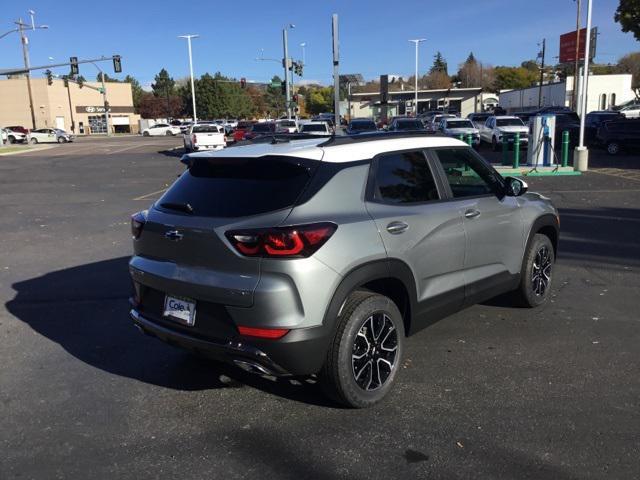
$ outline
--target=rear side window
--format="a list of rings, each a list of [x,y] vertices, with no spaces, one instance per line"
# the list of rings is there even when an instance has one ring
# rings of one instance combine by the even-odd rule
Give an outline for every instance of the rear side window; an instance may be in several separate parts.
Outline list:
[[[385,203],[398,204],[417,203],[438,200],[439,196],[434,178],[422,152],[418,151],[391,154],[378,157],[376,163],[374,195],[375,200]]]
[[[274,211],[293,206],[314,172],[316,162],[288,157],[271,156],[256,158],[197,158],[190,167],[169,189],[156,203],[157,208],[175,213],[175,210],[162,208],[163,204],[183,205],[187,204],[191,207],[193,215],[212,217],[244,217]]]

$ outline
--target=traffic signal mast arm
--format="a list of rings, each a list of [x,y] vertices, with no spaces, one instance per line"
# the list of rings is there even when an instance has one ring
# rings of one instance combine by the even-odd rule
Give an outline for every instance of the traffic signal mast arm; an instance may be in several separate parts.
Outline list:
[[[0,75],[8,75],[24,73],[28,71],[40,70],[44,70],[59,67],[72,65],[72,63],[82,64],[86,63],[90,63],[106,61],[116,61],[120,66],[121,56],[117,55],[109,57],[101,57],[96,59],[80,60],[76,62],[67,62],[47,65],[37,66],[33,66],[28,69],[24,67],[20,67],[11,69],[6,69],[0,70]]]

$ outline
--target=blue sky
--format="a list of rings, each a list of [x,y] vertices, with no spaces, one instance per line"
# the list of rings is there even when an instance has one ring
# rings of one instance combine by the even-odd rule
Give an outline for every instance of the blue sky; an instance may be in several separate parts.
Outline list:
[[[36,11],[36,23],[49,25],[50,29],[29,32],[32,65],[50,63],[49,57],[62,61],[72,55],[84,58],[115,54],[122,54],[124,71],[148,85],[160,68],[165,67],[175,79],[188,75],[187,42],[176,37],[181,34],[196,33],[201,37],[193,41],[195,74],[220,71],[226,74],[258,81],[266,81],[283,70],[274,62],[258,62],[254,60],[264,48],[264,57],[282,58],[281,28],[288,22],[297,26],[290,33],[290,50],[295,58],[302,57],[300,42],[307,43],[305,79],[331,83],[331,13],[339,13],[340,19],[341,73],[361,73],[368,79],[383,73],[410,75],[414,68],[414,49],[408,38],[426,37],[420,52],[421,71],[429,67],[436,50],[440,50],[448,61],[451,74],[471,51],[483,62],[495,65],[516,65],[526,59],[536,58],[539,40],[546,36],[550,62],[558,53],[558,36],[575,28],[575,2],[571,0],[486,0],[447,2],[440,0],[406,0],[399,2],[371,0],[297,0],[225,2],[196,0],[184,1],[112,0],[104,2],[91,2],[75,0],[28,0],[3,3],[0,13],[0,35],[11,28],[13,22],[30,8]],[[594,0],[594,25],[599,26],[598,54],[596,60],[601,63],[613,62],[626,53],[640,50],[640,45],[631,34],[623,34],[612,18],[619,0]],[[19,37],[13,34],[0,40],[0,68],[20,66],[22,62]],[[81,74],[93,80],[94,66],[81,66]],[[56,73],[66,73],[66,69],[57,69]],[[111,66],[105,64],[111,75]]]

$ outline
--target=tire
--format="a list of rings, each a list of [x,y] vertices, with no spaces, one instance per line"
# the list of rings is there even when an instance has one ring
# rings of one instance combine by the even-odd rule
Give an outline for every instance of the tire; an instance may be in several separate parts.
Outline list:
[[[499,149],[497,141],[495,137],[492,137],[492,148],[494,152],[498,151]]]
[[[619,143],[615,141],[610,141],[612,142],[608,142],[606,146],[607,152],[610,155],[617,155],[620,151],[620,145]]]
[[[34,145],[38,144],[38,140],[35,138],[31,138],[30,141],[30,143]]]
[[[167,136],[173,136],[175,135],[172,131],[168,130],[167,130],[165,134]]]
[[[402,316],[394,302],[385,296],[365,291],[354,291],[347,299],[341,310],[334,339],[331,344],[323,367],[319,375],[320,384],[327,395],[339,403],[352,408],[363,408],[371,406],[382,400],[391,389],[395,381],[402,359],[404,340],[404,326]],[[373,370],[374,363],[379,367]],[[377,336],[375,331],[379,328]]]
[[[144,131],[142,135],[145,137],[149,137],[150,135],[148,131]]]
[[[65,143],[65,141],[63,137],[58,137],[57,139],[57,143],[62,144],[60,143]]]
[[[545,235],[539,234],[535,234],[524,256],[520,285],[516,291],[516,299],[521,306],[532,308],[537,307],[545,303],[548,298],[552,282],[553,268],[555,261],[555,254],[551,240]]]
[[[17,143],[16,142],[16,140],[14,136],[9,136],[8,139],[8,143],[13,144]]]

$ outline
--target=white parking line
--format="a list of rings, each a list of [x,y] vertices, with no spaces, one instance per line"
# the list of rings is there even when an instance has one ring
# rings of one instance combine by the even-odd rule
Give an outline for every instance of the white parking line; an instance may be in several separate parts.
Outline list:
[[[157,195],[163,193],[168,189],[166,188],[164,188],[164,189],[146,194],[143,195],[135,198],[133,200],[135,201],[144,200],[155,195]]]

